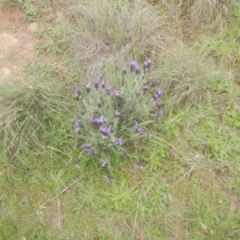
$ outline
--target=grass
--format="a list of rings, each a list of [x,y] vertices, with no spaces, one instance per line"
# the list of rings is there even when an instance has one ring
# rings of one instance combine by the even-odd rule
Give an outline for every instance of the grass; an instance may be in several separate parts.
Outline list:
[[[181,37],[182,24],[186,23],[182,16],[177,15],[178,4],[173,8],[179,21],[177,25],[168,22],[172,17],[169,7],[160,1],[152,5],[142,1],[131,2],[102,0],[101,9],[103,14],[99,16],[98,1],[90,1],[70,3],[53,24],[52,31],[41,30],[38,36],[43,38],[43,44],[38,46],[39,53],[35,62],[26,67],[27,82],[23,84],[16,81],[0,86],[0,126],[1,141],[0,184],[2,191],[0,198],[0,239],[50,239],[136,239],[142,239],[236,240],[240,239],[240,146],[240,138],[239,57],[235,47],[239,46],[236,24],[239,14],[229,8],[228,16],[223,15],[218,19],[212,18],[208,25],[202,24],[195,32],[198,37],[187,41]],[[148,76],[149,80],[156,75],[159,86],[164,87],[164,116],[144,152],[139,149],[133,149],[131,156],[114,160],[113,179],[108,183],[103,180],[104,171],[83,158],[79,169],[74,169],[74,160],[71,156],[71,150],[75,143],[70,120],[74,115],[71,87],[72,82],[100,71],[109,60],[115,61],[136,55],[140,60],[145,56],[151,56],[153,50],[153,67]],[[48,18],[57,17],[50,11],[45,13]],[[131,40],[127,30],[135,29]],[[135,169],[139,161],[143,165],[143,169]],[[141,34],[136,30],[143,25]],[[123,25],[119,24],[124,16]]]

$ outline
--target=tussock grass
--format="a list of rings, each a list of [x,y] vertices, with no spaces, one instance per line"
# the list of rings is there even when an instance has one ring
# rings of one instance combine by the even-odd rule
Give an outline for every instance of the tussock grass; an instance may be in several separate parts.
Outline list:
[[[212,59],[207,56],[207,51],[204,49],[198,49],[193,46],[187,46],[182,43],[178,43],[167,53],[162,56],[159,60],[155,62],[155,68],[152,72],[151,75],[156,77],[160,86],[164,89],[167,98],[165,102],[167,107],[171,107],[175,105],[180,105],[184,103],[192,104],[201,102],[206,96],[206,92],[215,91],[218,85],[222,84],[229,88],[231,80],[226,77],[227,73],[219,69]]]
[[[15,157],[22,150],[27,147],[39,147],[44,149],[44,143],[40,141],[42,137],[40,130],[42,126],[51,124],[61,119],[61,121],[68,119],[68,114],[70,105],[63,96],[65,91],[63,83],[57,81],[56,79],[51,81],[42,81],[37,79],[26,83],[17,82],[2,83],[0,86],[0,106],[1,110],[0,117],[0,126],[3,145],[2,153],[8,155],[10,159]]]
[[[170,40],[171,34],[167,32],[166,22],[165,18],[161,16],[159,10],[143,1],[122,1],[94,0],[86,2],[76,1],[75,5],[70,7],[68,17],[71,21],[68,22],[69,36],[71,46],[76,56],[76,62],[78,67],[86,72],[90,76],[94,73],[98,73],[109,59],[113,63],[118,59],[125,59],[136,56],[145,59],[153,56],[151,55],[161,47],[166,39]]]
[[[206,23],[210,23],[214,22],[217,17],[221,15],[227,14],[229,9],[234,3],[236,1],[220,0],[174,0],[170,1],[163,1],[161,2],[169,7],[171,4],[171,8],[173,8],[176,14],[180,17],[186,18],[186,17],[190,19],[193,24]]]

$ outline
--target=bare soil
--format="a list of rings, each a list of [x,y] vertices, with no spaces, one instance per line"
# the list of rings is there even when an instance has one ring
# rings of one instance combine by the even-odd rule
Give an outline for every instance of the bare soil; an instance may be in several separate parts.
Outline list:
[[[10,8],[0,3],[0,82],[7,81],[14,78],[19,80],[24,81],[23,68],[35,55],[35,47],[37,40],[34,34],[27,29],[28,25],[27,23],[23,23],[21,11],[17,8]]]

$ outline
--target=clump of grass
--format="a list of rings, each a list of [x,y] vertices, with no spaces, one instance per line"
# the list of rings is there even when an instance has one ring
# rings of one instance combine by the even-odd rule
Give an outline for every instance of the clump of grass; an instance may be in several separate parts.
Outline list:
[[[84,70],[88,76],[99,74],[106,63],[110,58],[113,63],[118,59],[130,58],[129,55],[134,56],[140,56],[144,60],[151,57],[153,51],[157,51],[163,44],[164,40],[170,36],[163,27],[165,20],[160,14],[158,9],[144,1],[122,1],[95,0],[86,2],[76,0],[76,4],[70,8],[67,17],[72,21],[68,21],[69,37],[71,47],[76,55],[76,60],[77,66]]]
[[[37,79],[27,83],[15,82],[4,83],[0,85],[0,106],[1,110],[0,115],[0,132],[3,144],[1,152],[10,159],[16,157],[19,152],[27,147],[29,148],[34,147],[39,147],[43,149],[45,148],[44,143],[41,141],[42,135],[40,131],[43,126],[48,126],[57,121],[57,120],[62,121],[66,120],[68,115],[70,104],[65,100],[66,92],[63,84],[55,79],[48,79],[48,81],[43,81]]]
[[[172,0],[174,1],[170,1],[166,4],[169,6],[169,2],[173,4],[176,13],[178,13],[179,17],[189,18],[190,19],[192,23],[196,24],[203,23],[210,23],[214,21],[220,14],[223,14],[228,12],[228,8],[232,3],[231,1],[225,0],[183,0],[185,1],[177,0]]]
[[[167,101],[165,101],[165,107],[176,106],[185,103],[191,104],[199,102],[206,97],[206,93],[210,91],[216,91],[220,83],[221,84],[228,85],[228,78],[226,78],[226,71],[224,74],[224,70],[220,70],[216,65],[213,60],[207,57],[207,50],[198,49],[195,47],[188,47],[181,43],[178,43],[167,53],[158,61],[160,62],[155,62],[155,70],[151,74],[156,77],[158,82],[164,90],[167,97]]]

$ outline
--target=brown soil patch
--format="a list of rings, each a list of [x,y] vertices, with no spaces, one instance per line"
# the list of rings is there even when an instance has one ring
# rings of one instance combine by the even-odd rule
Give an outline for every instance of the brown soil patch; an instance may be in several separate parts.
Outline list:
[[[24,81],[23,70],[24,65],[26,65],[29,60],[35,56],[35,47],[37,40],[33,33],[27,30],[28,23],[22,23],[21,16],[21,11],[16,8],[10,8],[0,3],[0,82],[4,82],[13,77]]]

